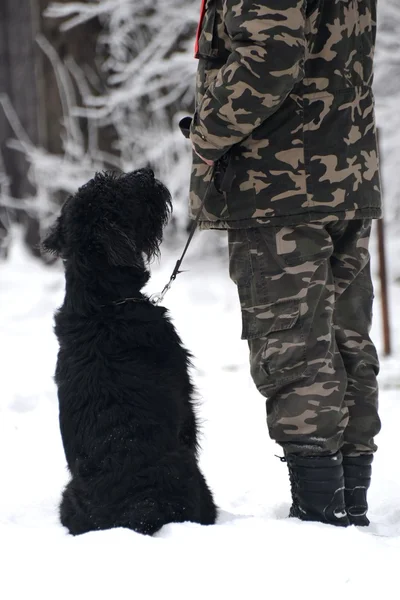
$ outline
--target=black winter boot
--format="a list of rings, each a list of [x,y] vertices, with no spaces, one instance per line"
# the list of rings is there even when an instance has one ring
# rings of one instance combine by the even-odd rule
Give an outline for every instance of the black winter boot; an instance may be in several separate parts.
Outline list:
[[[298,518],[305,521],[315,521],[344,527],[350,524],[346,511],[344,496],[344,482],[342,462],[342,456],[339,452],[334,455],[321,457],[303,456],[288,454],[286,460],[289,470],[292,497],[293,501],[289,516]]]
[[[367,491],[370,485],[372,468],[373,454],[367,454],[354,457],[343,457],[343,465],[345,484],[345,503],[350,523],[359,526],[369,526],[369,521],[366,515],[368,510],[367,495]]]

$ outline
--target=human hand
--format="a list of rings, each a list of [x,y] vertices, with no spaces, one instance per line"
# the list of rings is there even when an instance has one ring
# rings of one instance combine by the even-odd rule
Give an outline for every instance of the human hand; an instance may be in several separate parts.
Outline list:
[[[192,146],[195,153],[201,160],[209,166],[213,166],[214,164],[214,162],[207,159],[206,159],[199,154],[196,150],[194,146]]]

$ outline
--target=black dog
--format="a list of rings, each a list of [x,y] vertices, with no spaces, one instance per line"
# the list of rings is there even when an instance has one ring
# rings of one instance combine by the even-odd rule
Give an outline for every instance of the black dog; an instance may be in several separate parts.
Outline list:
[[[188,372],[189,357],[164,309],[153,305],[141,290],[150,277],[144,263],[157,253],[170,210],[170,193],[148,168],[124,175],[98,174],[65,203],[55,226],[43,243],[44,249],[61,257],[65,263],[66,289],[64,303],[55,315],[55,331],[60,345],[55,378],[58,388],[61,433],[71,479],[63,493],[60,509],[61,522],[75,535],[94,530],[125,526],[143,534],[153,534],[166,523],[190,521],[206,524],[215,523],[216,510],[212,497],[197,462],[197,427],[194,409],[193,389]]]

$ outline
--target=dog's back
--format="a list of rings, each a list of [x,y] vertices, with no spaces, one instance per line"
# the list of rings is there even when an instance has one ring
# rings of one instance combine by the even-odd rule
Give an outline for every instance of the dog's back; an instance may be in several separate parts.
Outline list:
[[[117,449],[122,443],[126,446],[128,438],[120,432],[128,430],[134,431],[135,427],[162,425],[164,435],[175,435],[177,440],[188,412],[194,416],[191,404],[192,387],[188,373],[189,358],[163,308],[155,307],[147,302],[141,306],[130,304],[105,308],[89,318],[75,315],[63,307],[57,313],[55,331],[60,344],[56,372],[60,410],[60,423],[62,436],[65,441],[67,462],[72,474],[77,460],[79,464],[95,452],[106,452],[108,448]],[[195,450],[196,432],[194,417],[192,439],[187,442]],[[99,439],[103,439],[103,445],[99,448]]]
[[[60,344],[56,375],[60,408],[60,426],[68,465],[73,477],[65,492],[61,509],[61,520],[73,533],[116,526],[127,526],[144,533],[152,533],[168,521],[191,520],[209,523],[215,520],[215,509],[196,461],[197,429],[192,400],[192,387],[188,373],[189,358],[164,310],[147,303],[140,306],[130,304],[109,307],[90,318],[80,318],[61,309],[56,318],[56,331]]]

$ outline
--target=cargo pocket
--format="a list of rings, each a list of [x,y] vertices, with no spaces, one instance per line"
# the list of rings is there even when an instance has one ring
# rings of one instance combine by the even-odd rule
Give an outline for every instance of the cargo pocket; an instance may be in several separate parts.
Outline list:
[[[307,375],[306,339],[300,315],[300,301],[282,300],[263,306],[256,306],[252,313],[243,311],[243,337],[248,340],[251,352],[251,369],[253,378],[258,388],[274,388],[293,381],[298,380]]]
[[[300,237],[291,229],[283,229],[282,244],[276,245],[279,240],[276,229],[271,227],[260,227],[251,229],[228,232],[229,244],[231,277],[237,284],[241,303],[242,321],[242,338],[248,341],[250,352],[251,372],[258,389],[263,392],[312,375],[321,363],[313,360],[315,345],[313,329],[313,320],[319,297],[320,283],[325,271],[318,274],[318,270],[329,257],[325,235],[322,231],[323,250],[313,254],[313,248],[302,242],[308,233],[302,228]],[[310,238],[313,232],[321,240],[321,232],[319,228],[314,228],[308,232]]]

